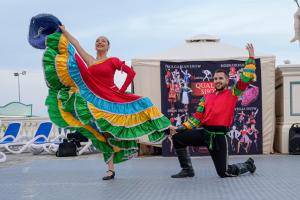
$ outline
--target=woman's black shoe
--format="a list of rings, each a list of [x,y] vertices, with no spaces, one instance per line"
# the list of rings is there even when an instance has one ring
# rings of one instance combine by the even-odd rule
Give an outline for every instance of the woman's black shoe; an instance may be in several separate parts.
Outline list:
[[[102,180],[109,180],[114,179],[115,175],[115,172],[111,170],[106,171],[108,172],[112,172],[112,174],[104,177],[103,176]]]

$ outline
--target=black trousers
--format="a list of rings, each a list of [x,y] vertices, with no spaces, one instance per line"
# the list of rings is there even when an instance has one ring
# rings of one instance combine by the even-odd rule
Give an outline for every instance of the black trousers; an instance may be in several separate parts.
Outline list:
[[[185,148],[188,146],[205,146],[208,148],[216,170],[218,175],[221,177],[225,177],[236,176],[238,175],[238,171],[234,165],[228,165],[228,146],[226,136],[224,132],[224,135],[215,135],[212,141],[213,142],[212,147],[212,149],[209,149],[211,135],[204,130],[206,129],[192,129],[194,130],[189,130],[173,135],[172,140],[173,140],[173,144],[176,150],[177,149]]]

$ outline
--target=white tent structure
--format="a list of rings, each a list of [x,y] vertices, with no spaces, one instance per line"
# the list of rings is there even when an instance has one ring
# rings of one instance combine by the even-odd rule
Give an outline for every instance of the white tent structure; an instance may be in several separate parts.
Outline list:
[[[158,54],[132,59],[132,66],[136,72],[136,76],[134,82],[134,91],[136,94],[149,97],[158,108],[161,108],[160,61],[182,62],[187,61],[212,61],[235,60],[241,60],[245,61],[248,57],[248,52],[244,49],[231,46],[220,42],[220,39],[216,37],[207,35],[198,35],[186,40],[185,43],[179,46]],[[275,56],[262,54],[255,52],[257,58],[261,59],[262,94],[262,111],[263,147],[263,153],[268,154],[273,152],[273,145],[275,126]]]

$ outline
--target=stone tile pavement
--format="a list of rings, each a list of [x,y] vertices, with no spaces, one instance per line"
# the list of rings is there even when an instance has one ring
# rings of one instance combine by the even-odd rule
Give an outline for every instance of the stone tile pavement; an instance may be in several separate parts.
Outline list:
[[[106,167],[102,159],[100,154],[83,155],[78,157],[60,158],[50,155],[42,155],[34,156],[28,153],[18,155],[14,155],[8,154],[6,163],[0,163],[0,200],[87,200],[91,199],[96,200],[126,200],[161,200],[187,200],[192,199],[215,200],[261,200],[280,200],[284,199],[291,200],[300,200],[300,156],[282,155],[258,155],[252,156],[255,160],[257,166],[257,170],[255,174],[246,174],[239,177],[231,178],[219,178],[216,173],[210,157],[198,157],[192,158],[193,165],[196,173],[195,178],[177,179],[171,179],[170,175],[179,171],[179,167],[176,158],[154,157],[143,157],[134,159],[116,166],[116,179],[112,181],[102,181],[101,178],[105,173]],[[230,156],[230,163],[240,162],[246,160],[247,156]]]

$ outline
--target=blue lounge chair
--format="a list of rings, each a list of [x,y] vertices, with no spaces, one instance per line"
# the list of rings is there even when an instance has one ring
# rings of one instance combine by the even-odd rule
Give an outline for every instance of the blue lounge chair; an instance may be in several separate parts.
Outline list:
[[[59,145],[60,141],[59,139],[64,137],[60,135],[51,141],[49,140],[49,136],[52,130],[53,124],[50,122],[44,122],[42,123],[41,123],[36,132],[35,136],[28,144],[31,152],[36,155],[37,154],[39,154],[45,151],[45,152],[50,153],[55,153],[54,147]]]
[[[21,129],[21,123],[17,122],[13,122],[15,123],[10,123],[7,128],[2,139],[0,141],[0,148],[1,146],[2,145],[6,145],[4,144],[10,143],[16,141],[18,135]]]
[[[15,146],[14,145],[14,149],[22,147],[25,143],[20,143],[18,142],[20,138],[18,135],[19,135],[21,128],[21,123],[19,122],[12,122],[14,123],[10,123],[7,128],[2,139],[0,141],[0,150],[3,151],[7,150],[8,146],[11,144],[19,144]]]

